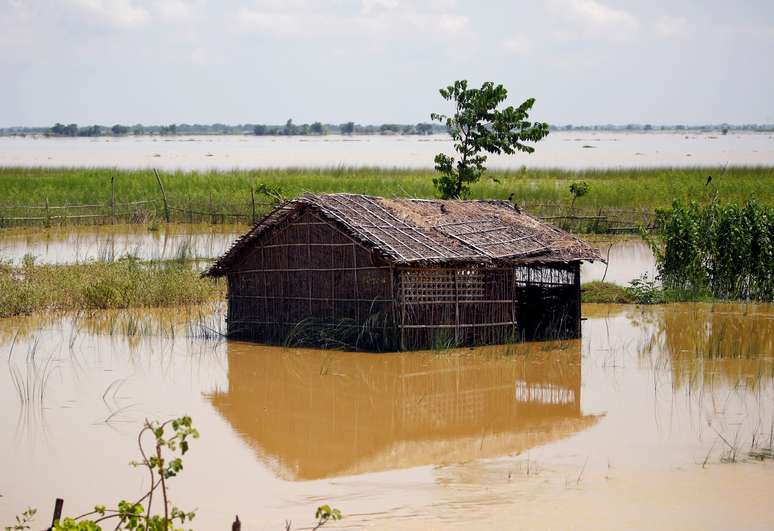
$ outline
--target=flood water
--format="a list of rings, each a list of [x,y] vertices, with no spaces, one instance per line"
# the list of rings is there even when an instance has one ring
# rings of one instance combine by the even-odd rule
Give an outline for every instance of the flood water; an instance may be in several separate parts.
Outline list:
[[[20,265],[25,255],[33,255],[37,263],[60,264],[84,262],[91,260],[113,260],[130,255],[146,260],[163,259],[173,259],[182,256],[200,260],[204,263],[223,254],[235,240],[247,230],[247,226],[240,225],[180,224],[160,225],[158,230],[150,231],[143,225],[93,226],[79,226],[45,229],[35,228],[11,229],[0,231],[0,259]],[[591,243],[597,247],[608,262],[583,263],[582,268],[582,281],[604,280],[624,285],[643,274],[655,279],[656,272],[655,259],[650,247],[640,238],[612,238],[595,238]]]
[[[46,520],[55,497],[64,497],[66,514],[82,513],[97,504],[135,496],[148,483],[145,475],[126,464],[137,455],[136,434],[142,419],[191,415],[202,436],[193,442],[181,476],[173,481],[172,498],[180,508],[198,507],[196,529],[226,529],[237,512],[246,530],[279,529],[286,518],[298,527],[309,526],[316,506],[327,502],[343,511],[345,519],[331,528],[418,529],[622,529],[762,529],[774,527],[769,495],[774,485],[774,464],[746,459],[753,439],[767,445],[774,422],[774,304],[676,304],[651,307],[584,305],[583,339],[435,352],[372,354],[272,347],[204,338],[201,330],[222,328],[222,306],[171,310],[104,312],[0,320],[0,522],[6,522],[28,505],[37,506]],[[43,397],[21,402],[11,374],[21,375],[22,389],[43,389]]]
[[[157,230],[151,230],[145,225],[127,225],[77,226],[45,229],[33,228],[7,229],[0,232],[0,255],[4,260],[19,264],[27,254],[34,256],[36,263],[63,264],[100,260],[112,261],[129,255],[145,260],[166,260],[182,257],[201,259],[213,259],[224,253],[237,237],[247,231],[247,226],[240,225],[184,224],[167,224],[159,226]]]
[[[205,136],[88,138],[0,137],[0,166],[102,166],[127,168],[152,167],[171,169],[217,169],[285,167],[377,166],[382,167],[432,167],[434,155],[440,151],[451,152],[452,144],[448,136],[369,136],[273,137],[245,135],[241,136]],[[648,133],[553,131],[530,156],[490,156],[487,165],[492,168],[545,167],[576,168],[733,165],[774,165],[774,135],[769,133]]]

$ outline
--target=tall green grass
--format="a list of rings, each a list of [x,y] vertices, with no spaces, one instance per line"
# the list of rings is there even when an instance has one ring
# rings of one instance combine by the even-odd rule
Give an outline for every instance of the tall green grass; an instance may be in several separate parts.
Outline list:
[[[654,209],[668,206],[676,199],[700,199],[716,192],[722,201],[741,203],[752,197],[765,204],[774,204],[774,167],[733,167],[728,169],[711,168],[595,169],[591,170],[527,169],[487,172],[483,180],[472,187],[472,198],[506,198],[513,192],[516,203],[571,203],[569,185],[576,180],[584,180],[590,184],[590,192],[576,202],[578,209],[621,207]],[[248,213],[251,203],[250,189],[262,184],[280,188],[290,197],[309,192],[348,192],[387,196],[433,197],[432,170],[361,168],[341,168],[316,169],[271,169],[216,171],[184,171],[160,172],[170,204],[182,207],[230,209]],[[94,203],[109,203],[111,199],[111,177],[115,176],[116,199],[122,202],[160,198],[158,186],[152,171],[84,168],[7,168],[0,168],[0,205],[43,204],[47,198],[51,204]],[[714,176],[710,185],[706,185],[708,175]],[[268,199],[256,196],[258,202]]]
[[[91,262],[83,264],[61,265],[35,265],[30,259],[18,267],[5,265],[0,268],[0,318],[52,310],[71,310],[192,305],[224,299],[226,286],[221,282],[200,278],[199,273],[183,262],[178,261],[146,263],[131,259],[124,259],[113,262]]]

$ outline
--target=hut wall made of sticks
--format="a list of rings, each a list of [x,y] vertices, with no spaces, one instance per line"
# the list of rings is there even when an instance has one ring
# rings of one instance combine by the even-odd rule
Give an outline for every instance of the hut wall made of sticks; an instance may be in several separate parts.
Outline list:
[[[508,268],[480,268],[398,269],[397,315],[401,349],[405,350],[456,345],[482,345],[534,340],[580,337],[580,310],[579,267],[578,263],[565,266],[519,266]]]
[[[372,253],[328,221],[322,219],[311,211],[307,211],[298,218],[278,226],[238,262],[228,275],[228,336],[271,343],[322,344],[330,346],[361,343],[365,349],[385,343],[387,331],[393,337],[393,268],[377,259]],[[363,330],[368,323],[372,330]]]

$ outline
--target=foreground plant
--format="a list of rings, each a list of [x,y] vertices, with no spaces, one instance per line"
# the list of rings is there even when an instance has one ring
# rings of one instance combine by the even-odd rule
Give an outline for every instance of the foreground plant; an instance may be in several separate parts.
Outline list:
[[[141,459],[129,463],[133,466],[147,469],[150,481],[150,489],[135,501],[121,500],[113,507],[95,505],[93,510],[75,517],[67,517],[54,522],[50,530],[55,531],[102,531],[102,522],[107,522],[115,531],[185,531],[183,526],[189,525],[196,515],[195,511],[185,511],[173,505],[170,499],[168,482],[179,475],[183,469],[182,457],[189,449],[190,440],[199,438],[199,432],[193,425],[190,415],[162,422],[145,420],[137,438],[137,442]],[[312,529],[317,530],[330,522],[339,520],[343,517],[339,510],[326,504],[318,507],[315,514],[316,522]],[[4,527],[4,531],[28,531],[37,509],[29,508],[17,516],[14,524]],[[238,515],[231,528],[237,531],[242,528]],[[291,522],[286,522],[285,531],[291,531]],[[153,504],[160,496],[160,509],[155,509],[159,504]],[[61,500],[58,500],[58,510],[61,511]]]
[[[313,529],[315,531],[322,527],[330,521],[336,521],[342,518],[341,512],[337,509],[333,508],[326,504],[321,506],[317,508],[315,515],[317,522]]]
[[[138,444],[141,460],[131,462],[132,466],[146,468],[150,478],[150,489],[134,502],[122,500],[115,507],[109,508],[104,505],[96,505],[92,511],[76,517],[67,517],[53,525],[53,531],[98,531],[102,530],[101,521],[117,520],[114,530],[142,530],[146,531],[183,530],[183,525],[195,518],[195,512],[182,510],[171,504],[168,494],[168,481],[177,476],[183,469],[182,456],[189,450],[189,440],[200,437],[198,431],[193,427],[191,417],[185,416],[163,422],[146,420],[138,435]],[[161,508],[154,514],[154,499],[157,495],[161,497]],[[150,446],[143,440],[152,437]]]
[[[30,524],[34,517],[37,511],[35,508],[28,508],[23,512],[15,517],[15,523],[9,526],[4,527],[4,531],[22,531],[31,529]]]

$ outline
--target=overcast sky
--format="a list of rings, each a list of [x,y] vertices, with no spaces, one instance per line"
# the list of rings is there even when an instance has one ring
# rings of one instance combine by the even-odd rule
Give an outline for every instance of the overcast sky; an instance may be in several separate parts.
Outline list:
[[[490,80],[506,85],[513,104],[531,96],[537,99],[531,118],[556,124],[774,122],[774,1],[586,0],[426,0],[0,0],[0,126],[49,125],[54,122],[101,123],[280,123],[286,120],[371,123],[428,121],[430,112],[447,110],[436,89],[456,79],[466,78],[475,83]]]

